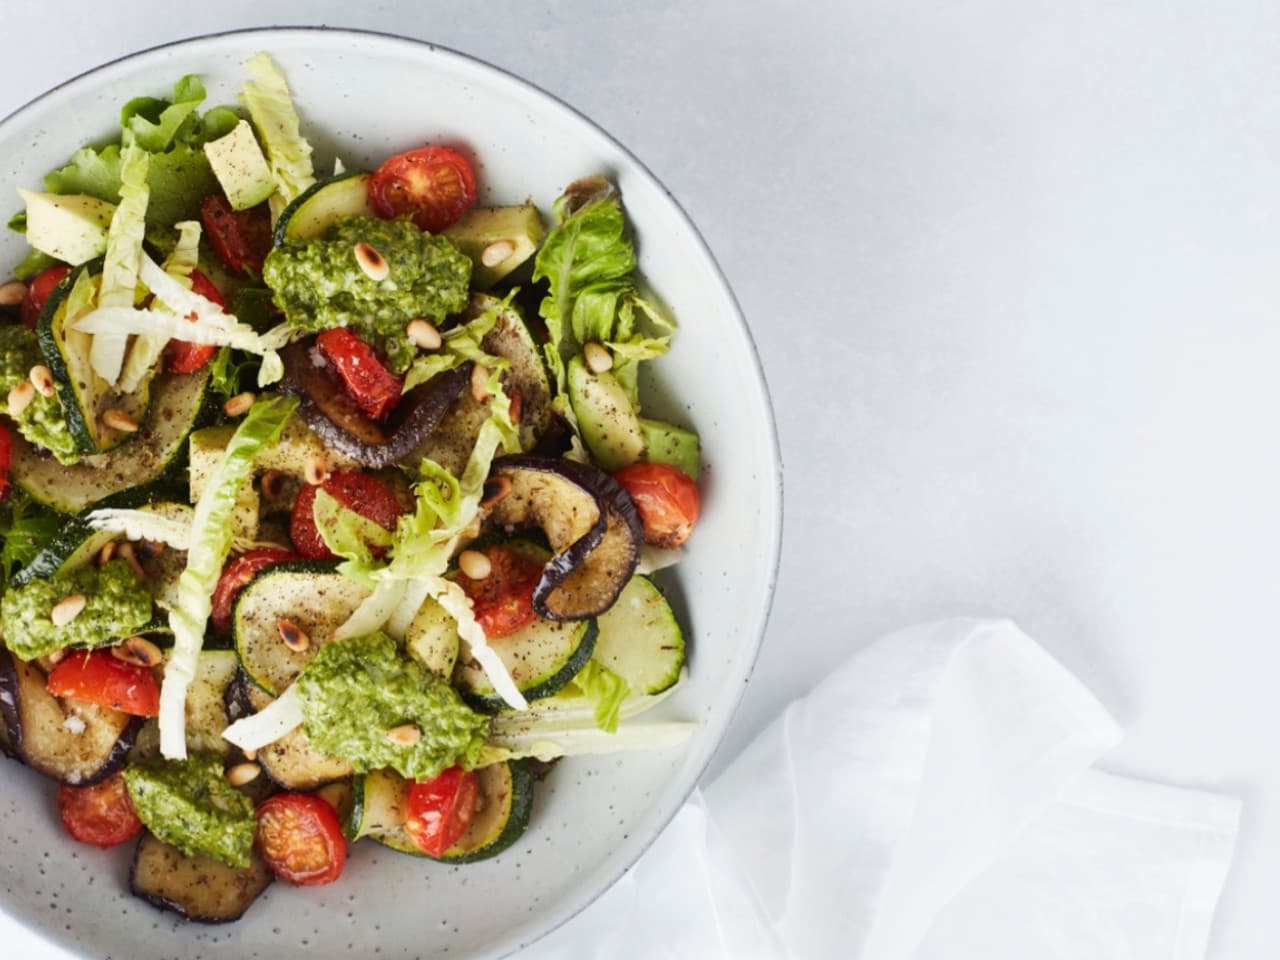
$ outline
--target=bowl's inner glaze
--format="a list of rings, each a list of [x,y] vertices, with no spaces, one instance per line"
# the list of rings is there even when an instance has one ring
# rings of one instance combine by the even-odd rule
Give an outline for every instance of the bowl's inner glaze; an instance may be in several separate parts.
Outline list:
[[[746,329],[712,260],[682,213],[657,182],[606,135],[564,106],[512,77],[457,54],[410,41],[337,31],[283,30],[220,35],[153,50],[99,69],[48,94],[0,125],[1,216],[18,210],[17,187],[38,188],[41,176],[84,143],[113,136],[120,105],[136,95],[166,95],[179,75],[199,73],[211,93],[207,104],[234,103],[245,58],[261,48],[272,52],[289,78],[321,171],[339,156],[349,168],[374,165],[388,154],[432,141],[459,144],[475,157],[484,202],[517,202],[531,195],[547,216],[560,188],[580,176],[603,171],[619,184],[637,238],[642,274],[682,323],[671,354],[654,365],[646,409],[698,429],[704,442],[704,513],[683,565],[660,578],[682,617],[690,644],[690,682],[659,716],[698,721],[697,734],[681,749],[566,760],[538,788],[532,826],[519,844],[493,861],[459,868],[432,864],[365,842],[354,847],[343,879],[327,888],[295,889],[277,883],[234,926],[210,928],[184,922],[135,899],[126,891],[130,849],[103,852],[71,843],[56,820],[55,785],[10,761],[0,760],[0,909],[85,955],[134,958],[374,956],[387,957],[500,955],[536,938],[592,900],[634,860],[686,797],[729,720],[754,661],[772,589],[779,543],[779,469],[768,400]],[[18,238],[0,235],[0,265],[11,269],[23,252]]]

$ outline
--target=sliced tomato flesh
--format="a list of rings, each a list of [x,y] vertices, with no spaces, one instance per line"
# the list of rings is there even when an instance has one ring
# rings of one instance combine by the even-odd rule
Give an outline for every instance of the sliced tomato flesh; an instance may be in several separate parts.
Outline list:
[[[81,700],[136,716],[151,717],[157,716],[159,711],[159,686],[149,669],[119,660],[108,649],[86,652],[73,652],[55,666],[46,681],[47,690],[56,697]]]
[[[316,339],[316,344],[337,374],[346,392],[367,416],[376,420],[384,419],[398,404],[403,392],[403,380],[389,372],[369,345],[346,328],[333,328],[320,333]]]
[[[470,164],[464,156],[452,148],[440,146],[428,146],[396,155],[385,160],[369,180],[368,197],[375,211],[385,219],[408,217],[422,230],[436,234],[456,222],[475,201],[477,190],[475,175]]]
[[[696,483],[684,472],[668,464],[656,463],[638,463],[626,467],[614,474],[614,478],[628,493],[635,504],[642,523],[645,542],[659,547],[674,548],[684,543],[691,534],[700,513],[700,494]]]
[[[217,257],[228,269],[237,274],[260,273],[266,256],[272,245],[271,217],[266,203],[241,211],[234,211],[224,197],[216,194],[205,198],[201,205],[201,217],[205,232]]]
[[[225,566],[220,576],[212,597],[212,623],[215,633],[223,636],[230,634],[232,627],[232,617],[235,601],[243,588],[262,570],[272,565],[301,558],[299,554],[281,549],[264,548],[248,551],[230,560]]]
[[[273,795],[257,807],[258,826],[255,841],[258,851],[277,876],[295,885],[312,886],[330,883],[339,877],[345,864],[347,849],[337,814],[327,802],[317,795],[285,792]]]
[[[75,840],[105,849],[133,839],[141,832],[143,826],[134,809],[121,772],[117,772],[99,783],[85,787],[62,785],[59,790],[57,801],[60,818],[69,833]]]
[[[429,781],[415,781],[410,784],[407,797],[405,829],[418,847],[430,856],[440,857],[463,836],[475,813],[479,794],[477,777],[474,772],[451,766]]]
[[[44,305],[60,281],[70,273],[71,267],[59,264],[47,268],[30,281],[19,309],[21,324],[33,329],[37,326]]]
[[[317,528],[314,517],[314,506],[317,491],[322,488],[344,506],[393,532],[403,508],[391,488],[374,476],[356,471],[333,471],[322,485],[304,485],[296,499],[291,514],[290,535],[297,552],[308,559],[321,559],[333,557]],[[375,549],[375,554],[383,552]]]
[[[196,372],[204,367],[213,357],[217,351],[217,346],[210,344],[199,344],[185,341],[173,340],[166,345],[165,352],[166,369],[174,373],[184,374]],[[200,270],[193,270],[190,277],[192,291],[224,308],[225,302],[216,286]]]

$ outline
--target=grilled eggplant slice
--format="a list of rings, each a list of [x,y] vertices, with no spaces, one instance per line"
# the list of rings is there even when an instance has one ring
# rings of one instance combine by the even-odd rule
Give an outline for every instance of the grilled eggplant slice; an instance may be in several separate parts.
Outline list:
[[[139,840],[130,874],[130,888],[134,894],[161,909],[172,911],[191,920],[206,923],[224,923],[238,920],[274,879],[272,871],[255,851],[249,868],[236,868],[206,856],[188,857],[176,848],[162,842],[148,832],[144,832]]]
[[[507,491],[489,509],[488,522],[510,529],[533,526],[541,528],[554,554],[545,567],[533,596],[533,606],[539,615],[549,620],[583,620],[607,611],[630,579],[638,562],[644,533],[633,501],[614,479],[596,467],[567,460],[523,455],[495,459],[489,477],[503,481]]]
[[[321,753],[311,748],[305,733],[299,728],[258,750],[256,758],[266,776],[282,789],[308,791],[351,776],[355,772],[348,761]],[[253,683],[242,671],[228,690],[228,713],[237,717],[250,715],[263,709],[275,699]]]
[[[96,783],[116,771],[123,763],[132,746],[143,719],[83,701],[56,698],[47,691],[45,674],[35,665],[24,662],[0,647],[0,714],[3,718],[8,748],[31,767],[64,783],[80,786]]]
[[[300,397],[299,413],[315,433],[333,449],[367,467],[380,468],[394,465],[418,447],[435,428],[469,381],[472,366],[469,362],[435,377],[407,393],[385,421],[376,421],[365,415],[330,374],[321,354],[314,347],[314,338],[307,338],[290,345],[280,353],[285,367],[282,389]]]

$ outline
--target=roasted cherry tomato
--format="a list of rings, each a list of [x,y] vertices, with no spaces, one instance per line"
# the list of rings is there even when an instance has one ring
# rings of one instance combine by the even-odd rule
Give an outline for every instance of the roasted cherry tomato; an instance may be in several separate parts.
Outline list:
[[[316,795],[284,792],[273,795],[257,807],[258,826],[255,840],[258,851],[277,876],[296,885],[311,886],[331,883],[341,874],[346,860],[346,844],[336,812],[326,801]]]
[[[130,798],[121,772],[117,772],[99,783],[85,787],[62,785],[59,790],[57,803],[61,820],[72,837],[78,841],[106,849],[134,838],[141,832],[142,826]]]
[[[229,270],[241,275],[251,272],[260,274],[266,256],[272,245],[272,233],[270,211],[265,203],[242,211],[234,211],[224,197],[215,194],[208,197],[201,203],[201,217],[205,232],[218,258]]]
[[[367,416],[376,420],[384,419],[397,405],[402,395],[403,381],[388,371],[370,346],[346,328],[333,328],[320,333],[316,338],[316,344],[335,370],[347,393]]]
[[[74,652],[61,661],[48,676],[46,684],[48,691],[55,696],[83,700],[133,715],[147,717],[157,716],[159,711],[159,686],[149,669],[119,660],[107,649],[88,652]]]
[[[0,501],[8,497],[11,487],[10,472],[12,457],[12,437],[7,426],[0,422]]]
[[[260,571],[272,565],[301,558],[299,554],[280,549],[265,548],[248,551],[230,560],[222,571],[212,597],[212,622],[215,633],[225,636],[231,632],[234,603],[240,592]]]
[[[40,315],[45,303],[54,289],[62,279],[70,273],[71,267],[64,265],[56,265],[47,268],[29,282],[26,293],[20,305],[20,318],[23,325],[33,329],[37,326]]]
[[[183,374],[195,372],[203,368],[212,358],[217,351],[217,346],[210,344],[200,344],[183,341],[173,340],[167,344],[165,349],[166,367],[170,372]],[[192,291],[225,308],[225,301],[213,283],[200,270],[193,270],[190,276]]]
[[[490,575],[475,581],[462,572],[456,580],[472,601],[474,615],[488,638],[502,638],[515,632],[537,619],[532,604],[533,593],[542,573],[542,565],[519,554],[506,546],[492,546],[483,551],[490,561]]]
[[[614,478],[627,492],[635,503],[643,525],[645,542],[659,547],[674,548],[684,543],[691,533],[700,511],[700,495],[696,483],[687,475],[673,466],[657,463],[638,463],[626,467],[614,474]]]
[[[333,471],[321,486],[343,505],[390,531],[394,530],[403,508],[390,487],[371,475],[355,471]],[[316,527],[314,516],[314,505],[316,493],[320,486],[307,484],[303,487],[295,501],[291,514],[290,533],[295,548],[304,558],[317,559],[333,557]]]
[[[475,177],[469,162],[458,152],[448,147],[429,146],[390,157],[378,168],[369,181],[368,197],[375,211],[385,219],[408,216],[422,230],[436,234],[456,222],[475,201],[477,190]]]
[[[428,782],[415,781],[410,784],[407,796],[405,828],[418,847],[432,857],[440,857],[463,836],[474,815],[478,798],[478,783],[476,773],[452,766]]]

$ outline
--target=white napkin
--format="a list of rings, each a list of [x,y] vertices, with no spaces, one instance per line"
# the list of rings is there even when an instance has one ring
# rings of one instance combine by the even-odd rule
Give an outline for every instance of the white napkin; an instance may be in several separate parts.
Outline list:
[[[851,958],[855,960],[1185,960],[1204,956],[1213,913],[1230,863],[1240,809],[1236,799],[1114,777],[1089,768],[1122,737],[1119,728],[1084,686],[1008,621],[955,620],[916,627],[882,639],[854,656],[806,697],[793,703],[704,793],[695,795],[641,861],[594,905],[528,951],[533,958]]]

